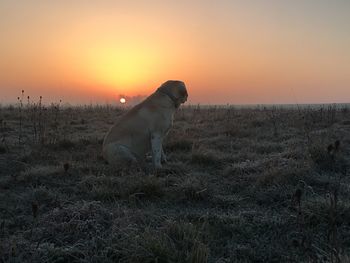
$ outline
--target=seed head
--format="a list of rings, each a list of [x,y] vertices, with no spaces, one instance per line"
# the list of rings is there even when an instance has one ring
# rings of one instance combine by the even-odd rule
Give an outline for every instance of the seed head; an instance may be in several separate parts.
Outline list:
[[[296,188],[295,194],[294,194],[296,202],[300,205],[301,201],[302,193],[302,191],[299,187],[297,190]]]
[[[329,154],[333,151],[334,147],[331,143],[327,148],[327,151]]]
[[[36,218],[38,214],[38,204],[36,202],[32,202],[32,214],[34,218]]]
[[[334,144],[335,148],[335,150],[338,150],[340,146],[340,141],[338,140],[336,140]]]
[[[67,172],[70,167],[69,163],[65,163],[63,166],[65,172],[67,173]]]

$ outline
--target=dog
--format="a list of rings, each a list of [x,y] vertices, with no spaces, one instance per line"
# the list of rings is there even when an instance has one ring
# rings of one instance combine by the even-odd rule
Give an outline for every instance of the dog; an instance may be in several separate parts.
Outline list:
[[[151,152],[152,158],[153,168],[158,169],[162,168],[162,162],[167,162],[167,160],[162,146],[164,137],[166,136],[172,126],[174,113],[181,105],[187,101],[188,95],[184,82],[176,80],[169,80],[164,83],[152,94],[139,104],[132,108],[121,117],[109,131],[104,139],[102,153],[105,160],[110,164],[117,167],[126,167],[135,164],[145,165],[146,154]]]

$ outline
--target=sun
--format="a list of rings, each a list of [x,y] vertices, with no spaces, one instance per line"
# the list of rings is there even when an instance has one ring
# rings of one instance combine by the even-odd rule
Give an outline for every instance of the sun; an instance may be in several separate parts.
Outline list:
[[[121,104],[125,104],[126,103],[126,99],[122,97],[121,99],[120,97],[120,102]]]

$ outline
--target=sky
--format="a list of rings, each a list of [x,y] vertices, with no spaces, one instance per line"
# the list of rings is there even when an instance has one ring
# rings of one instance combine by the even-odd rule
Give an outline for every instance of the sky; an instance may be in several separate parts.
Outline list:
[[[350,1],[346,0],[235,0],[117,1],[62,0],[58,1],[34,0],[0,0],[0,103],[16,102],[22,91],[34,101],[42,95],[45,102],[86,103],[115,103],[121,95],[130,98],[148,96],[166,80],[175,79],[185,81],[191,104],[225,104],[342,103],[350,102]]]

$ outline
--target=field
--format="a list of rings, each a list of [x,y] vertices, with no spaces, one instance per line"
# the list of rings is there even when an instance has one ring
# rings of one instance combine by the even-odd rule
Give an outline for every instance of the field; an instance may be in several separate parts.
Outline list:
[[[135,167],[125,170],[112,169],[101,157],[101,148],[104,135],[124,110],[116,107],[100,106],[62,107],[58,104],[47,106],[22,101],[22,105],[0,107],[0,262],[218,262],[350,262],[350,109],[333,105],[316,108],[256,107],[249,108],[227,107],[183,107],[176,113],[174,125],[164,143],[169,162],[163,169],[152,174],[146,174]]]

